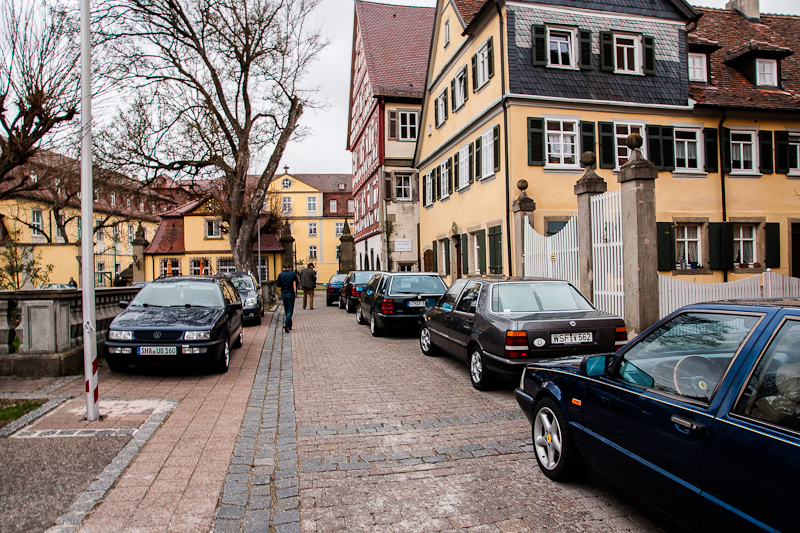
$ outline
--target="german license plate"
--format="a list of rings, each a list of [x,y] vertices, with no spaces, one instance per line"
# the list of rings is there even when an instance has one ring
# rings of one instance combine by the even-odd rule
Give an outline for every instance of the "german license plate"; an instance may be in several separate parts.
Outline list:
[[[177,355],[177,348],[174,346],[159,347],[139,347],[139,355]]]
[[[592,342],[593,338],[593,334],[590,332],[581,332],[577,333],[567,333],[551,334],[551,344],[570,344],[577,343]]]
[[[426,303],[425,301],[421,300],[409,300],[407,303],[408,307],[425,307]]]

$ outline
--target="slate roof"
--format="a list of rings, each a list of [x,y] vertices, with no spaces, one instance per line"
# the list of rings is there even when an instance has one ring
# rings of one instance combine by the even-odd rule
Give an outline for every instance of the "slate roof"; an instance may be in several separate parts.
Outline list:
[[[296,174],[291,173],[287,174],[290,178],[296,179],[323,192],[351,193],[352,189],[352,174]],[[274,181],[284,177],[276,175]],[[342,182],[344,187],[340,189]]]
[[[689,34],[689,45],[700,45],[713,41],[717,42],[720,49],[710,54],[710,84],[690,83],[690,96],[701,106],[785,110],[800,111],[800,16],[761,14],[760,23],[750,21],[739,12],[734,10],[706,8],[697,8],[703,15],[698,23],[697,29]],[[784,56],[781,60],[781,89],[760,88],[754,85],[734,67],[735,59],[756,50]]]
[[[369,78],[373,94],[386,97],[406,97],[423,99],[424,94],[424,86],[429,54],[429,49],[435,15],[435,8],[403,6],[366,2],[358,0],[355,3],[356,14],[362,37]]]

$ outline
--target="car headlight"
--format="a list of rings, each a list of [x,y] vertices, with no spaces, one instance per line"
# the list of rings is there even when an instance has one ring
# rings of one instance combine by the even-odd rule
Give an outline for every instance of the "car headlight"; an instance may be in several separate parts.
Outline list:
[[[211,335],[211,331],[186,331],[184,337],[185,340],[209,340]]]
[[[108,336],[109,340],[132,340],[133,332],[131,331],[109,330]]]
[[[249,297],[245,299],[244,304],[246,306],[250,306],[257,305],[257,298],[255,297]]]

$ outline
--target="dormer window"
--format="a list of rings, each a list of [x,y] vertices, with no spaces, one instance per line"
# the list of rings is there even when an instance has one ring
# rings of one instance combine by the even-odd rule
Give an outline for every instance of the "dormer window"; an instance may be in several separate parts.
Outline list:
[[[688,53],[688,70],[689,80],[694,82],[707,83],[707,55],[703,53]]]
[[[760,59],[756,59],[757,85],[761,87],[778,87],[777,71],[778,71],[776,59]]]
[[[575,57],[573,44],[574,36],[572,31],[552,29],[548,27],[549,66],[553,66],[569,68],[574,68]]]

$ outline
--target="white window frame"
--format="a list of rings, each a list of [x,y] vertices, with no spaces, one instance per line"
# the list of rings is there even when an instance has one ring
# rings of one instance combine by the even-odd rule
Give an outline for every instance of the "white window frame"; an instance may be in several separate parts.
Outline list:
[[[616,33],[613,35],[614,41],[614,62],[615,68],[614,72],[620,74],[643,74],[642,36],[637,34]],[[628,54],[624,53],[626,68],[622,68],[618,61],[620,48],[626,51],[633,50],[633,66],[628,64]],[[634,41],[632,45],[623,44],[618,41],[621,39],[629,39]]]
[[[313,238],[318,236],[317,227],[317,223],[315,222],[309,222],[308,225],[308,237]]]
[[[221,225],[221,221],[218,219],[205,219],[204,224],[205,228],[205,238],[210,239],[222,239]]]
[[[310,261],[317,261],[318,259],[318,249],[317,245],[309,245],[308,250],[308,256]]]
[[[579,121],[575,119],[565,119],[554,117],[551,118],[545,117],[546,157],[545,169],[550,168],[565,168],[580,169],[579,138]],[[572,139],[572,163],[565,162],[565,152],[564,147],[569,144],[564,141],[571,137]],[[551,152],[551,146],[557,144],[559,148],[559,153]],[[569,123],[572,127],[572,131],[564,131],[564,125]],[[551,161],[551,155],[556,155],[559,159],[557,162]],[[558,124],[558,129],[551,129],[552,124]],[[551,142],[551,138],[555,138],[555,142]]]
[[[317,212],[317,197],[315,196],[307,196],[307,213],[312,214],[318,213]]]
[[[680,223],[675,225],[676,253],[675,260],[677,264],[685,264],[685,268],[689,268],[689,264],[692,258],[689,254],[690,250],[690,244],[696,241],[696,261],[698,265],[703,265],[702,251],[703,249],[702,244],[703,225],[698,223]],[[696,231],[696,236],[690,236],[687,228],[694,227]]]
[[[793,176],[800,176],[800,132],[789,132],[789,139],[788,143],[789,147],[789,163],[791,166],[791,153],[794,152],[795,156],[795,167],[790,166],[788,175]]]
[[[411,176],[407,174],[400,174],[395,176],[395,201],[412,201]]]
[[[281,186],[283,189],[287,189],[291,187],[292,183],[292,180],[289,178],[283,178],[281,181]]]
[[[707,55],[704,53],[689,53],[687,62],[688,66],[688,77],[690,81],[706,83],[708,79],[707,74]]]
[[[488,39],[479,49],[477,53],[477,88],[479,89],[488,83],[489,79],[489,72],[488,43]]]
[[[493,127],[481,134],[481,179],[485,179],[495,175],[494,169],[495,165],[494,156],[494,129]]]
[[[338,205],[337,200],[333,199],[335,200],[330,200],[330,204],[329,205],[330,211],[335,213],[338,209]]]
[[[730,130],[730,161],[731,175],[752,175],[759,174],[759,156],[757,132],[752,130]],[[744,156],[748,146],[751,156],[751,164],[752,168],[744,168]],[[739,150],[741,159],[740,168],[735,167],[734,162],[734,155]],[[749,135],[750,141],[740,140],[734,140],[735,135]]]
[[[33,237],[43,237],[43,213],[41,209],[37,209],[33,208],[31,212],[31,232]]]
[[[355,201],[353,200],[348,200],[348,211],[349,213],[353,213],[355,210]]]
[[[211,275],[211,269],[210,260],[207,258],[202,258],[200,259],[194,259],[190,261],[190,275],[194,276],[205,275]],[[203,262],[203,269],[201,272],[200,266]]]
[[[760,87],[778,87],[778,64],[776,59],[768,59],[756,58],[756,71],[757,85]]]
[[[757,238],[759,226],[757,223],[739,223],[734,224],[733,235],[733,253],[734,267],[746,267],[758,262],[758,243]],[[737,250],[743,250],[744,245],[748,243],[752,246],[752,260],[747,262],[741,261],[736,261],[736,256]],[[751,232],[751,236],[744,236],[744,228],[750,228]]]
[[[105,227],[99,227],[99,220],[95,227],[96,227],[95,236],[96,234],[96,253],[104,253],[106,249],[105,236]]]
[[[454,86],[455,90],[452,96],[455,104],[455,111],[459,110],[466,103],[468,87],[467,86],[467,67],[465,66],[456,74]]]
[[[116,193],[112,191],[110,194],[110,205],[112,206],[116,206]]]
[[[457,182],[457,190],[463,189],[469,186],[470,169],[469,160],[469,145],[467,144],[460,149],[458,154],[459,160],[459,175],[454,177]]]
[[[450,19],[447,19],[444,24],[444,46],[445,48],[449,45],[450,41]]]
[[[547,63],[549,67],[568,69],[577,69],[576,38],[576,29],[572,28],[559,27],[555,26],[553,27],[547,26]],[[556,63],[552,62],[552,45],[553,33],[561,34],[567,37],[566,43],[568,50],[569,60],[568,64]],[[562,53],[559,53],[559,59]],[[558,41],[562,43],[565,41]]]
[[[224,258],[217,258],[217,273],[227,273],[236,271],[236,266],[234,261],[232,257],[228,257]]]
[[[647,146],[646,137],[646,123],[633,121],[620,121],[614,123],[615,153],[616,171],[625,163],[620,160],[624,158],[626,163],[630,159],[631,151],[626,144],[627,137],[632,133],[639,133],[645,141],[640,149],[642,153],[643,157],[647,158],[646,150]],[[627,134],[621,134],[616,130],[621,126],[627,127]],[[620,152],[621,148],[625,150],[626,155],[623,157]],[[637,129],[640,131],[631,131]]]
[[[398,110],[398,141],[416,141],[419,131],[418,111],[402,110]]]
[[[376,183],[372,191],[372,206],[376,206],[378,202],[379,190],[379,188]]]
[[[127,224],[128,236],[128,245],[132,253],[133,247],[133,242],[135,235],[135,231],[134,226],[132,223],[128,223],[130,224]]]
[[[127,198],[126,199],[126,208],[129,209],[131,208],[131,198],[129,197]]]
[[[675,173],[690,173],[695,174],[699,172],[704,172],[704,143],[703,130],[699,128],[674,127],[674,139]],[[697,167],[692,167],[688,166],[689,156],[689,146],[693,141],[696,146],[696,153]],[[686,150],[685,153],[686,166],[680,166],[678,161],[679,149],[679,145],[684,145]],[[695,140],[685,139],[678,139],[679,132],[695,134]]]
[[[424,201],[426,206],[432,205],[434,196],[435,195],[434,186],[435,186],[433,178],[433,168],[425,175],[425,186],[426,192]]]
[[[440,180],[439,187],[440,199],[444,199],[449,197],[449,181],[447,177],[448,170],[450,166],[449,159],[445,159],[440,165]]]
[[[66,222],[66,216],[64,212],[59,212],[57,216],[61,226],[57,222],[56,227],[56,235],[57,241],[62,242],[64,241],[64,231],[66,230],[65,226]],[[62,231],[61,227],[64,227],[64,230]]]
[[[283,196],[281,201],[282,211],[283,214],[291,214],[292,212],[292,197],[290,196]]]
[[[344,223],[345,222],[335,222],[335,235],[336,237],[340,237],[343,235]]]
[[[437,112],[438,116],[438,120],[435,126],[438,128],[445,124],[446,118],[447,106],[445,100],[446,92],[446,88],[439,93],[436,99]]]

